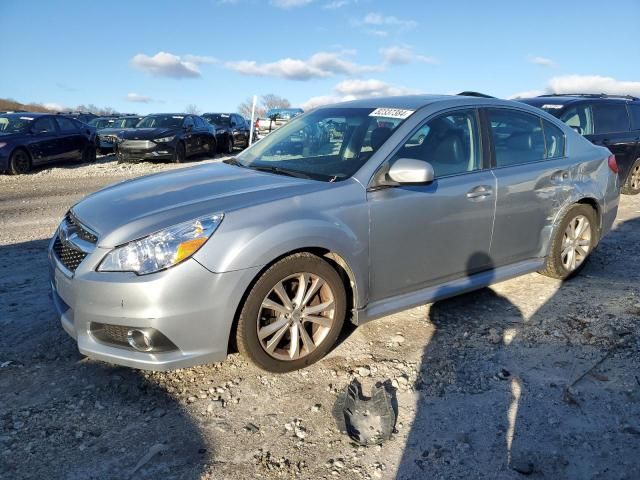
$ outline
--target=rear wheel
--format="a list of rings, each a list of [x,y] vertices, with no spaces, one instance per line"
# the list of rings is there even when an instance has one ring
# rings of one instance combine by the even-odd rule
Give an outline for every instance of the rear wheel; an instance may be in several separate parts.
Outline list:
[[[17,148],[11,155],[9,162],[9,172],[14,175],[26,174],[30,171],[31,167],[31,160],[30,156],[27,151],[21,148]]]
[[[309,253],[300,253],[280,260],[263,273],[252,288],[242,308],[237,325],[236,338],[239,351],[259,367],[268,371],[282,373],[306,367],[324,356],[334,344],[342,328],[346,313],[346,295],[342,281],[333,267],[324,260]]]
[[[184,144],[182,142],[178,142],[175,149],[173,157],[173,162],[176,163],[181,163],[185,161],[186,157],[186,152]]]
[[[577,274],[584,266],[589,256],[597,244],[599,232],[596,213],[590,205],[575,204],[565,214],[554,235],[545,266],[539,273],[556,279],[567,279]]]
[[[640,193],[640,158],[635,161],[630,170],[626,180],[621,190],[622,194],[632,195],[636,195]]]

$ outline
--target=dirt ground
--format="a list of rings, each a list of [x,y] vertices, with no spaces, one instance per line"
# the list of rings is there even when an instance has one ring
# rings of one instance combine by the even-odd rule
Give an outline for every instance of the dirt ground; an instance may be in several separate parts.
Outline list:
[[[119,180],[178,166],[164,164],[119,166],[106,157],[91,165],[58,166],[21,177],[0,176],[0,479],[92,479],[401,478],[457,479],[464,478],[640,479],[640,197],[623,197],[615,230],[603,239],[581,276],[562,284],[535,273],[446,301],[396,314],[358,328],[347,327],[337,347],[324,360],[305,370],[282,376],[258,371],[235,353],[222,363],[160,374],[133,370],[80,357],[73,341],[63,332],[50,301],[46,255],[46,243],[67,208],[91,191]],[[399,411],[395,435],[383,445],[365,448],[355,445],[339,430],[332,411],[338,397],[354,377],[363,382],[365,393],[377,382],[389,381]]]

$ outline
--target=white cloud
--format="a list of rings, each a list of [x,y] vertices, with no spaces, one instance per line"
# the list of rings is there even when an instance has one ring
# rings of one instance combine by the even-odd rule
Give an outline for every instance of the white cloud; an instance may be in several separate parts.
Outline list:
[[[349,4],[351,2],[348,0],[333,0],[329,2],[325,4],[324,4],[322,8],[327,9],[339,9]]]
[[[183,58],[177,55],[162,51],[151,57],[144,54],[137,54],[131,60],[131,64],[138,69],[157,76],[165,76],[175,78],[193,78],[202,75],[197,65],[216,63],[217,60],[211,57],[207,57],[191,55],[187,55]]]
[[[640,96],[640,81],[621,81],[611,77],[600,76],[596,75],[565,75],[551,78],[543,90],[534,90],[526,92],[522,92],[514,95],[510,98],[520,97],[521,98],[546,94],[580,93],[593,94],[627,95]]]
[[[128,93],[125,98],[126,101],[138,103],[148,103],[152,102],[152,101],[151,97],[146,96],[137,94],[138,93]]]
[[[547,67],[552,67],[556,66],[556,63],[552,60],[548,58],[539,56],[529,56],[528,59],[531,63],[542,66]]]
[[[537,97],[535,96],[543,95],[545,92],[542,90],[528,90],[530,91],[525,91],[514,94],[509,97],[509,99],[526,98]]]
[[[381,37],[383,38],[388,36],[389,35],[387,31],[383,30],[373,29],[366,30],[366,34],[367,33],[374,36]]]
[[[360,23],[365,25],[384,26],[396,26],[406,28],[413,28],[417,26],[417,22],[413,20],[406,20],[393,16],[385,16],[381,14],[377,13],[368,13]]]
[[[350,79],[339,82],[333,89],[334,93],[329,95],[313,96],[301,105],[303,109],[308,110],[320,106],[341,102],[364,98],[403,95],[420,93],[415,90],[400,86],[394,86],[380,80],[372,79],[365,80],[353,79]]]
[[[304,81],[316,78],[325,78],[336,74],[353,75],[377,71],[381,71],[384,67],[377,65],[370,66],[360,65],[342,58],[343,55],[353,54],[353,51],[344,50],[340,52],[319,52],[304,60],[288,58],[269,63],[259,63],[255,61],[241,60],[243,61],[226,62],[225,67],[245,75],[282,77],[286,79]]]
[[[416,54],[411,47],[406,45],[404,46],[393,46],[380,49],[379,52],[383,56],[385,64],[396,65],[402,65],[417,62],[432,64],[436,64],[439,62],[435,58]]]
[[[67,107],[59,103],[53,102],[49,102],[41,104],[47,109],[53,111],[64,111],[69,110]]]
[[[299,7],[304,6],[312,2],[314,0],[271,0],[271,4],[279,8],[287,9]]]

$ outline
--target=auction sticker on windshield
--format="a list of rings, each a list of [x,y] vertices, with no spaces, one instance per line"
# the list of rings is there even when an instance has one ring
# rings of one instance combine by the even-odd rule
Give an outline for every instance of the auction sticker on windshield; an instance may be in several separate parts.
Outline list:
[[[410,115],[414,113],[414,110],[399,109],[393,108],[378,108],[369,114],[369,116],[382,117],[400,119],[407,119]]]

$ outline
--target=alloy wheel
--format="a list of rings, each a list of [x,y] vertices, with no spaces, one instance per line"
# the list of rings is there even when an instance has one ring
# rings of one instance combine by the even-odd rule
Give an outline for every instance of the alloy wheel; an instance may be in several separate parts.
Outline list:
[[[13,171],[19,174],[27,173],[30,169],[30,160],[28,155],[24,151],[20,150],[15,152],[12,160]]]
[[[587,257],[591,249],[592,231],[591,225],[588,219],[583,215],[578,215],[570,221],[566,228],[563,239],[561,251],[561,260],[564,267],[567,271],[573,271],[581,265]]]
[[[630,185],[631,189],[636,190],[640,189],[640,161],[631,172]]]
[[[302,272],[287,277],[277,283],[269,292],[262,302],[257,319],[257,328],[258,338],[262,347],[267,354],[278,360],[291,361],[305,357],[315,350],[327,337],[335,320],[335,296],[328,283],[318,275],[306,272]]]

